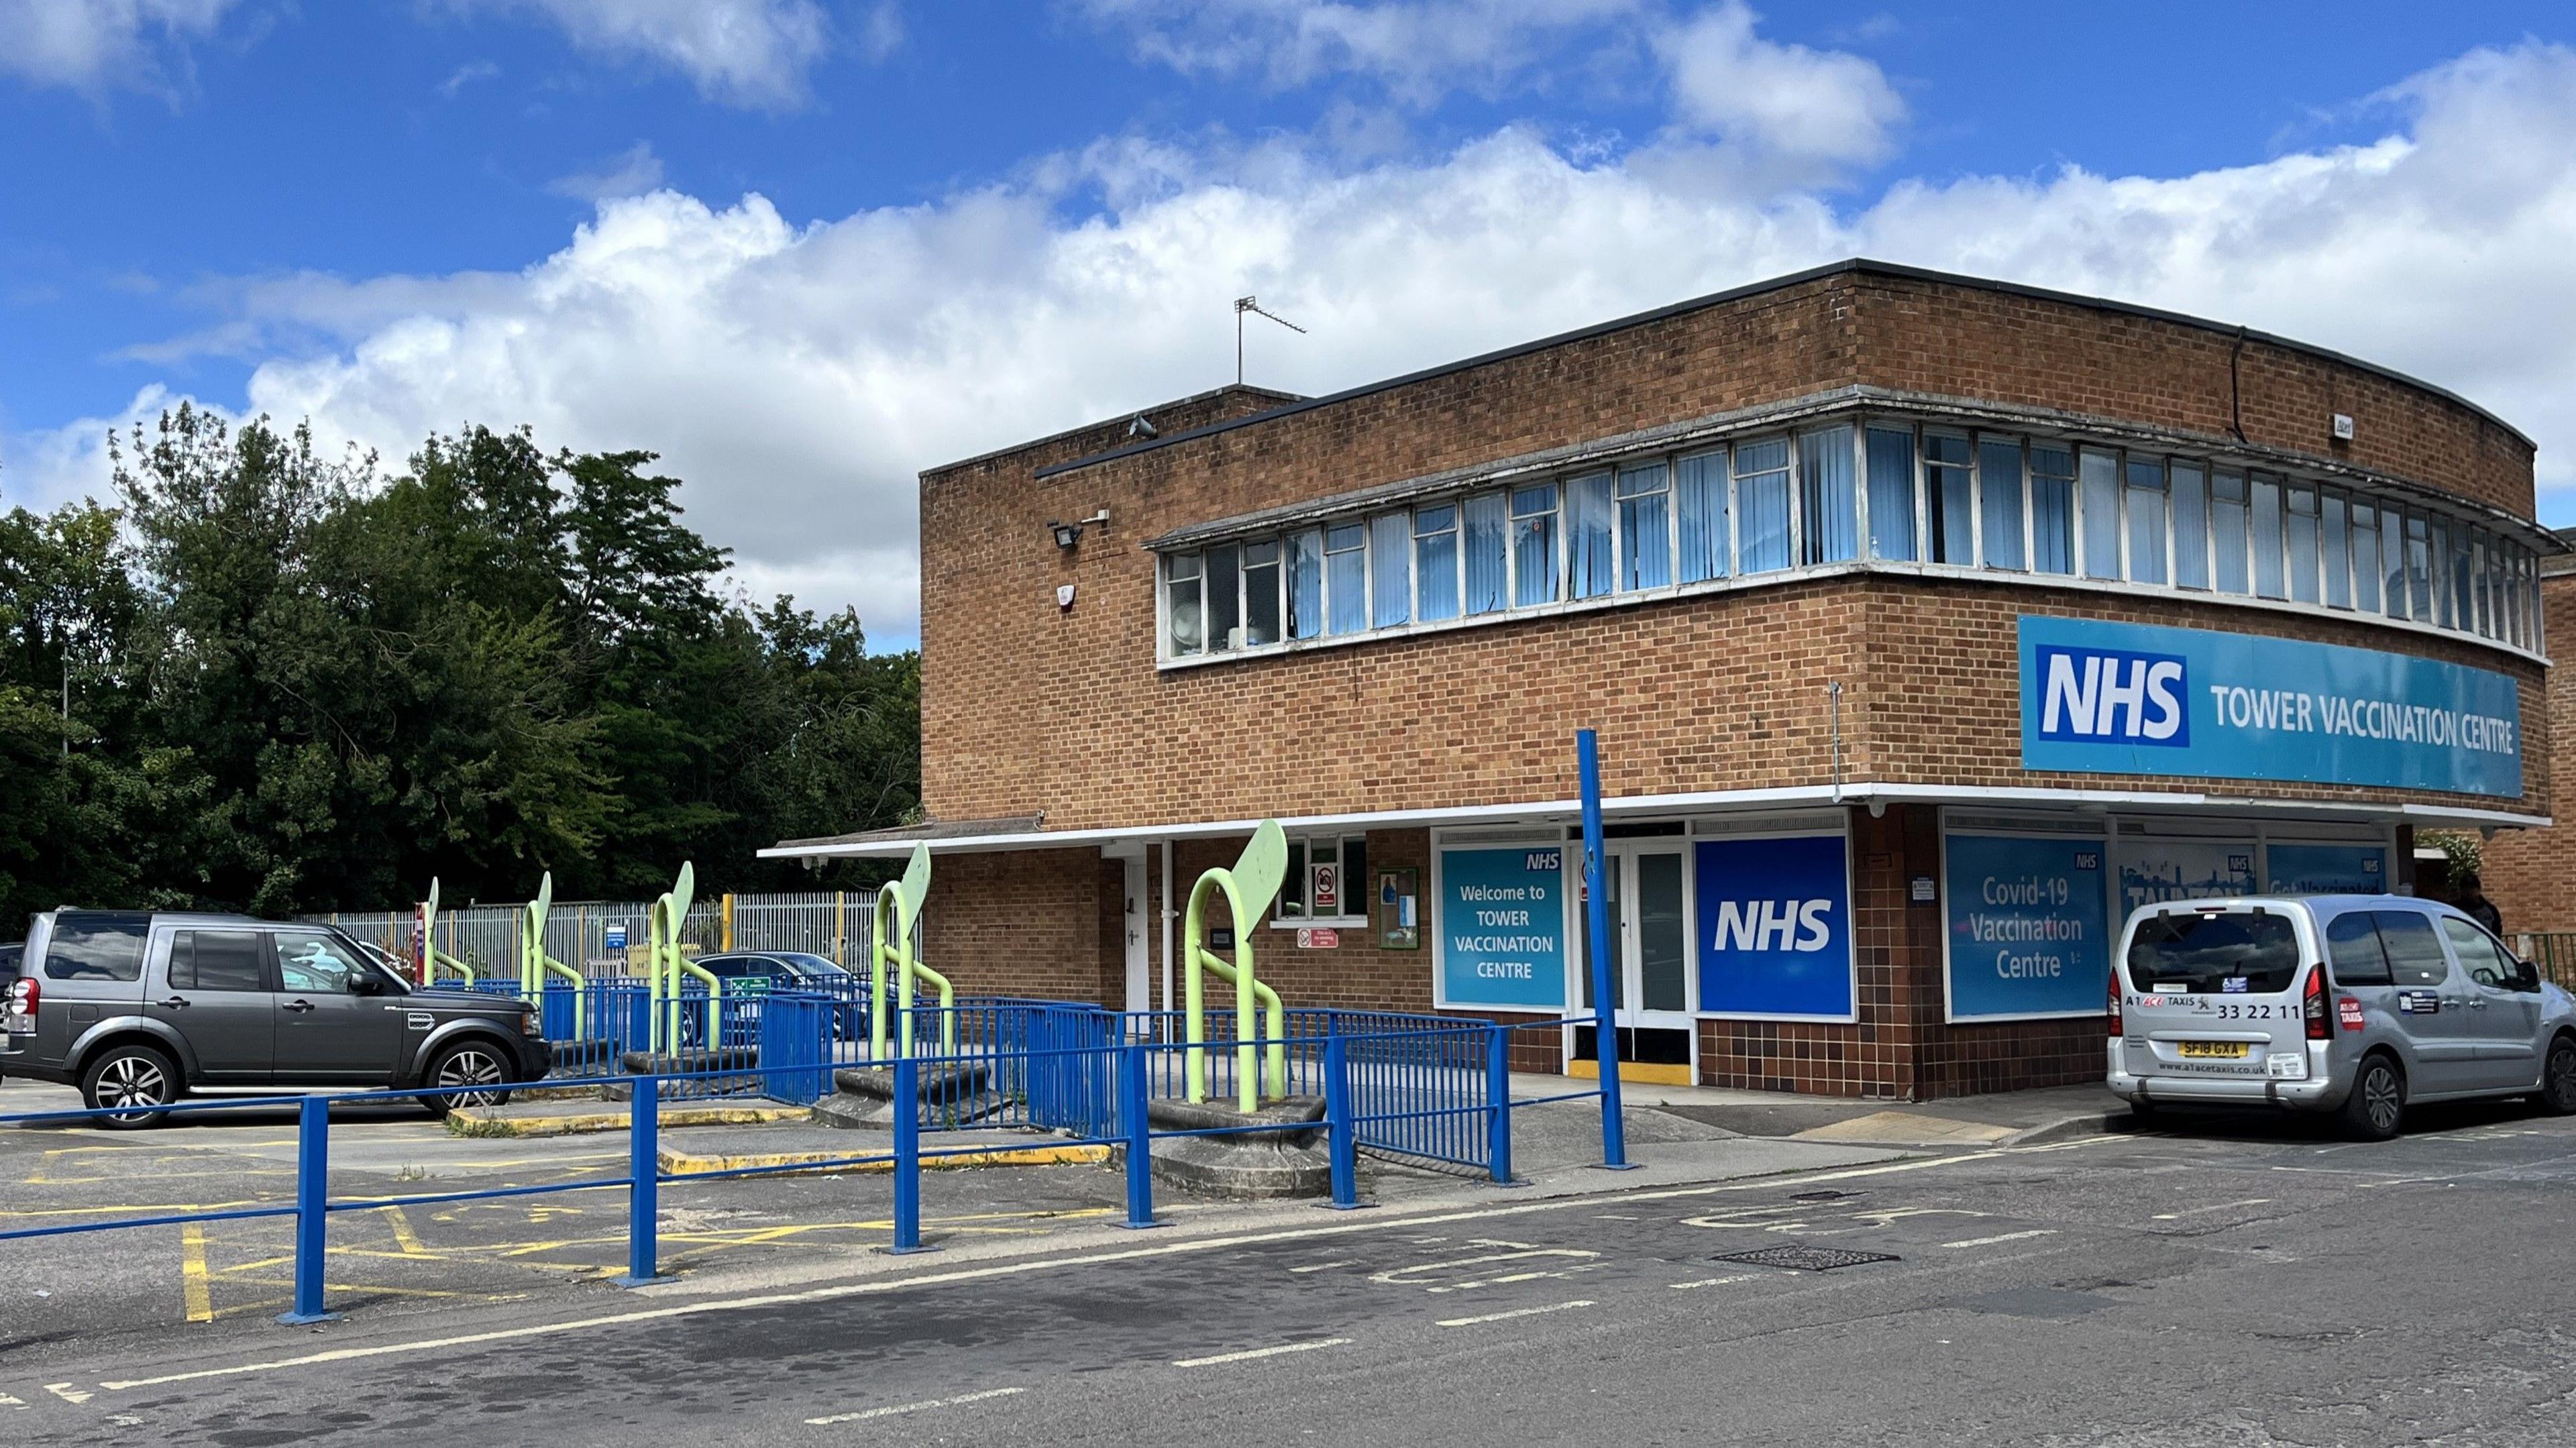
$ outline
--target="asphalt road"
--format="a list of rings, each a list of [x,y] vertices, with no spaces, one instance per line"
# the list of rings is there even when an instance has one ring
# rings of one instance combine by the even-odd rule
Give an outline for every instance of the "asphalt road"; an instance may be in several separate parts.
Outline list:
[[[2576,1124],[2498,1108],[2439,1115],[2397,1144],[2350,1146],[2295,1127],[2254,1125],[1965,1153],[1703,1188],[1664,1188],[1437,1212],[1316,1213],[1223,1238],[1132,1238],[1015,1258],[923,1256],[898,1273],[750,1293],[465,1306],[301,1330],[18,1346],[0,1360],[0,1436],[11,1442],[260,1445],[428,1439],[535,1443],[1033,1442],[1611,1443],[2560,1444],[2576,1440],[2575,1242]],[[1721,1255],[1779,1246],[1828,1247],[1895,1257],[1820,1273],[1724,1262]]]

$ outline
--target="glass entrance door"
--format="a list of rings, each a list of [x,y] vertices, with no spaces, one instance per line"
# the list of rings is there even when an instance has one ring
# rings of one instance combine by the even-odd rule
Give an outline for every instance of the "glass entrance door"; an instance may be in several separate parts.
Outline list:
[[[1689,981],[1689,929],[1687,924],[1684,851],[1676,841],[1610,841],[1604,867],[1611,944],[1614,1021],[1619,1036],[1618,1059],[1653,1064],[1687,1064],[1691,1059]],[[1590,1026],[1577,1026],[1575,1058],[1597,1060]],[[1582,1002],[1587,1013],[1595,1008],[1593,977],[1587,957],[1582,974]]]

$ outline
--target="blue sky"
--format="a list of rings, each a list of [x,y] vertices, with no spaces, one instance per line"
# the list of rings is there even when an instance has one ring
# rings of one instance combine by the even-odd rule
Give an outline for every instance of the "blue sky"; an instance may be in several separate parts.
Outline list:
[[[546,443],[663,450],[702,529],[735,549],[742,587],[859,608],[880,644],[913,637],[912,473],[924,465],[1224,381],[1231,366],[1231,296],[1252,290],[1314,331],[1256,338],[1252,380],[1316,392],[1856,252],[2130,298],[2284,331],[2428,376],[2499,410],[2543,442],[2544,517],[2576,524],[2576,71],[2564,6],[1755,5],[1674,0],[851,0],[0,0],[0,502],[43,504],[99,486],[102,432],[186,395],[235,414],[264,410],[397,457],[429,428],[532,422]]]

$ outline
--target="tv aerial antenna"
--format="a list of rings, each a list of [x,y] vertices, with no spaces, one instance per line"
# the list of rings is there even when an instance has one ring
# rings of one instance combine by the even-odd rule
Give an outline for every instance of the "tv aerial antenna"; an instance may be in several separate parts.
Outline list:
[[[1244,318],[1247,313],[1257,314],[1302,335],[1308,333],[1306,329],[1261,307],[1254,296],[1246,295],[1235,300],[1234,309],[1237,325],[1237,385],[1244,382]]]

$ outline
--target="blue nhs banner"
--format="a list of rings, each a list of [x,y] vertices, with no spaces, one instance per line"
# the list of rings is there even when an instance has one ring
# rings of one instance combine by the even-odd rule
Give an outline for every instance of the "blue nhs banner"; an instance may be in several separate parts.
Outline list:
[[[1551,846],[1451,849],[1440,852],[1439,925],[1443,1005],[1559,1009],[1565,1004],[1566,920],[1564,848]]]
[[[1847,843],[1842,835],[1703,841],[1696,845],[1696,919],[1701,1011],[1743,1015],[1845,1019],[1854,1015],[1854,981]]]
[[[2019,621],[2022,747],[2024,769],[2375,785],[2505,797],[2522,793],[2520,706],[2516,681],[2503,674],[2393,653],[2258,636],[2025,615]]]

